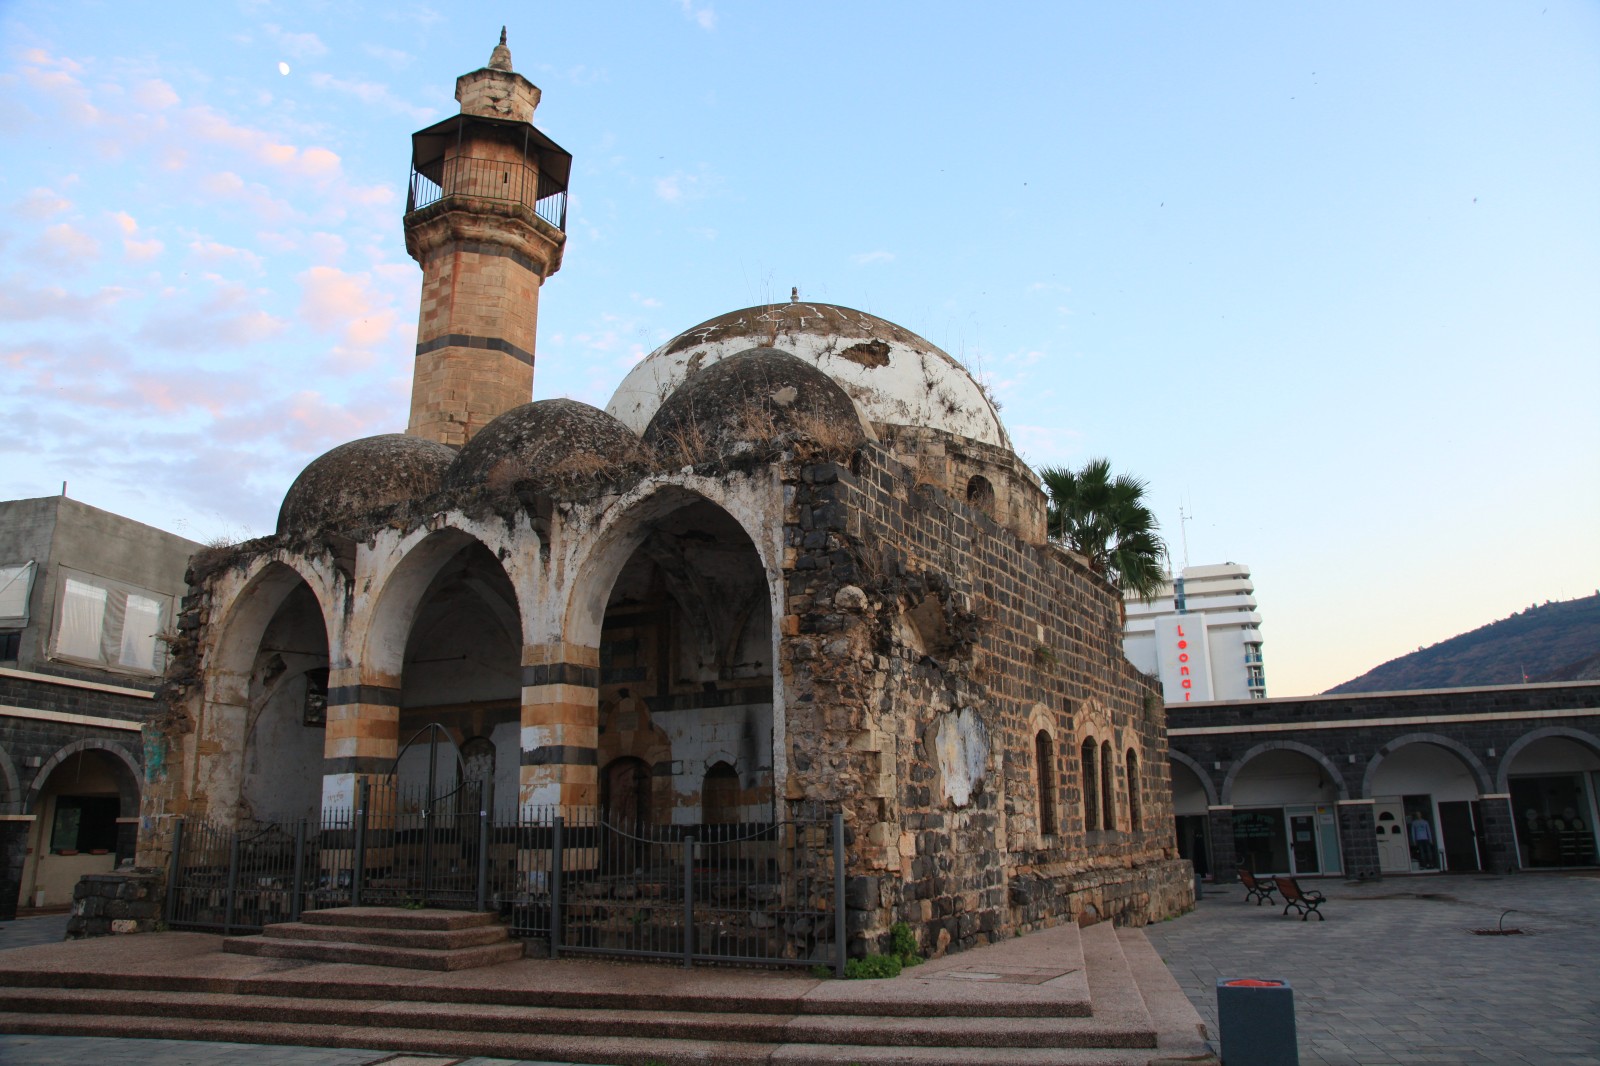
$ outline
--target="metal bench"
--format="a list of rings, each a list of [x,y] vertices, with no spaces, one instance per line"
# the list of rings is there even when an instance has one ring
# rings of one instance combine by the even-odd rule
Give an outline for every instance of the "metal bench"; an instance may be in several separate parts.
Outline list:
[[[1247,893],[1244,902],[1250,902],[1253,898],[1258,906],[1264,902],[1277,903],[1273,898],[1275,888],[1271,882],[1258,880],[1248,869],[1241,867],[1236,871],[1240,881],[1245,886]]]
[[[1313,912],[1323,922],[1325,918],[1318,909],[1325,900],[1324,894],[1316,890],[1302,890],[1294,877],[1278,876],[1273,879],[1286,904],[1283,912],[1286,916],[1291,908],[1295,909],[1305,922]]]

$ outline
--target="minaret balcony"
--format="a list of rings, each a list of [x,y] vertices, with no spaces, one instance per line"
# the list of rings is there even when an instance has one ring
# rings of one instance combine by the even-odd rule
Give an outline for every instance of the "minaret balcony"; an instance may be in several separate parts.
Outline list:
[[[564,233],[567,207],[567,191],[564,185],[539,169],[524,163],[468,156],[434,159],[423,171],[412,167],[408,190],[407,214],[430,206],[446,198],[460,197],[520,204],[531,209],[542,220]]]

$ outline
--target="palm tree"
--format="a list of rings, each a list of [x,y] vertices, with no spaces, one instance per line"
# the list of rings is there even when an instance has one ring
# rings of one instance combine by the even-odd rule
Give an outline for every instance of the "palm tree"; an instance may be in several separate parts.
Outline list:
[[[1143,500],[1147,482],[1123,474],[1112,478],[1109,460],[1098,458],[1089,460],[1081,470],[1047,467],[1039,471],[1049,498],[1047,517],[1048,536],[1088,559],[1090,567],[1125,591],[1134,593],[1147,602],[1161,591],[1167,579],[1167,547],[1158,532],[1158,524]]]

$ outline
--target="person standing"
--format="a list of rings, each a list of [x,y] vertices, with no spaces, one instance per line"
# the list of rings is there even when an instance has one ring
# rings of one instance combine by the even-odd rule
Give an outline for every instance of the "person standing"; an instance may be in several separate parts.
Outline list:
[[[1431,825],[1419,814],[1413,814],[1409,827],[1410,839],[1419,864],[1424,869],[1437,869],[1437,855],[1433,840]]]

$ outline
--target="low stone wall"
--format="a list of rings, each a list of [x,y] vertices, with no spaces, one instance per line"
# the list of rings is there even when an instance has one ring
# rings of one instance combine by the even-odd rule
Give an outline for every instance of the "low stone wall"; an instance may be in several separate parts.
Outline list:
[[[1136,867],[1094,869],[1056,876],[1043,871],[1013,878],[1009,890],[1013,928],[1024,933],[1072,921],[1085,925],[1108,919],[1117,925],[1141,926],[1181,915],[1195,906],[1193,867],[1188,860],[1174,859],[1143,863]]]
[[[73,906],[66,933],[68,939],[155,931],[161,919],[162,901],[162,877],[158,872],[137,869],[106,874],[84,875],[75,887]]]

